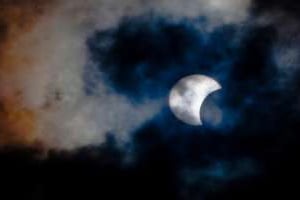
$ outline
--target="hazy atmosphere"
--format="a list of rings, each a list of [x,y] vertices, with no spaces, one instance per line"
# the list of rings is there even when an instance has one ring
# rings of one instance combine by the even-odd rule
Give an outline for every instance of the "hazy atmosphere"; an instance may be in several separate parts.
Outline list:
[[[294,0],[279,1],[275,0],[151,0],[0,0],[0,163],[3,167],[3,199],[55,199],[59,198],[106,199],[126,198],[137,199],[181,199],[188,200],[284,198],[289,199],[296,193],[293,179],[297,180],[300,120],[300,20],[300,4]],[[192,102],[180,106],[192,108],[182,116],[193,114],[199,126],[184,123],[169,106],[171,90],[179,80],[192,74],[205,75],[220,86],[217,91],[208,84],[203,93],[199,93],[201,101],[191,106]],[[192,84],[179,89],[191,87],[198,88]],[[199,96],[193,96],[195,102]]]

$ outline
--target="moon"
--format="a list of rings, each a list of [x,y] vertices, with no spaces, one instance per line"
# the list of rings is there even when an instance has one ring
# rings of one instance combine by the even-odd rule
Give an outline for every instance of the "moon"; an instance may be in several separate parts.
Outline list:
[[[171,110],[176,117],[180,120],[190,125],[197,126],[203,125],[200,116],[201,107],[204,101],[208,95],[222,88],[220,84],[215,80],[207,76],[203,75],[190,75],[179,80],[171,90],[169,97],[169,105]]]

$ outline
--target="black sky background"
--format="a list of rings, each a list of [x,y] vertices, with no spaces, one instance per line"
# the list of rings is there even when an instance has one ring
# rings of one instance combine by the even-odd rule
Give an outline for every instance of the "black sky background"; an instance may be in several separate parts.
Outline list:
[[[222,26],[209,33],[198,31],[191,21],[172,22],[158,16],[144,16],[137,18],[127,18],[117,29],[104,32],[95,32],[86,42],[93,65],[100,68],[100,62],[106,65],[100,69],[105,72],[107,84],[133,101],[139,103],[147,99],[164,97],[175,82],[183,76],[197,73],[209,75],[220,80],[223,90],[211,97],[224,109],[226,120],[217,126],[189,127],[177,120],[166,107],[151,120],[133,134],[130,157],[123,149],[118,148],[112,136],[108,135],[106,144],[100,146],[86,147],[73,152],[50,152],[46,160],[38,158],[39,153],[31,149],[6,148],[0,152],[1,199],[98,199],[203,199],[207,200],[220,199],[297,199],[299,183],[299,138],[298,133],[300,129],[299,95],[300,90],[299,86],[300,74],[294,74],[287,85],[279,85],[277,76],[280,72],[276,66],[272,50],[279,37],[275,25],[228,25]],[[279,1],[257,1],[252,11],[254,16],[274,9],[283,11],[287,16],[299,17],[300,4],[293,0]],[[87,94],[93,93],[94,83],[87,80]],[[104,48],[100,44],[107,41],[113,41]],[[86,65],[86,74],[95,72]],[[198,24],[205,26],[205,20],[199,19]]]

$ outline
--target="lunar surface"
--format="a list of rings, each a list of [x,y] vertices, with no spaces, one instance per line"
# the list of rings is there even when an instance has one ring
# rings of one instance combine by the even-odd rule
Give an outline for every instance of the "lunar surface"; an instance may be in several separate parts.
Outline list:
[[[170,93],[169,100],[169,104],[170,108],[176,117],[180,120],[190,125],[197,126],[202,125],[201,117],[200,115],[201,107],[204,101],[208,95],[220,89],[221,89],[221,85],[215,80],[207,76],[203,75],[191,75],[186,77],[185,77],[180,80],[176,84],[172,89]]]

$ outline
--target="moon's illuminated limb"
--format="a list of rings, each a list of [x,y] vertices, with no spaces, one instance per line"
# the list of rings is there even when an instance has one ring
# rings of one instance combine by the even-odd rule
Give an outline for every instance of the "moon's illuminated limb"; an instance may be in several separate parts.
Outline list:
[[[200,112],[202,104],[207,96],[211,93],[220,89],[221,89],[221,85],[218,82],[211,78],[203,75],[191,75],[186,77],[185,77],[180,80],[176,84],[172,89],[170,93],[169,100],[169,105],[172,111],[177,118],[186,123],[195,126],[202,125],[201,117],[200,116]]]

